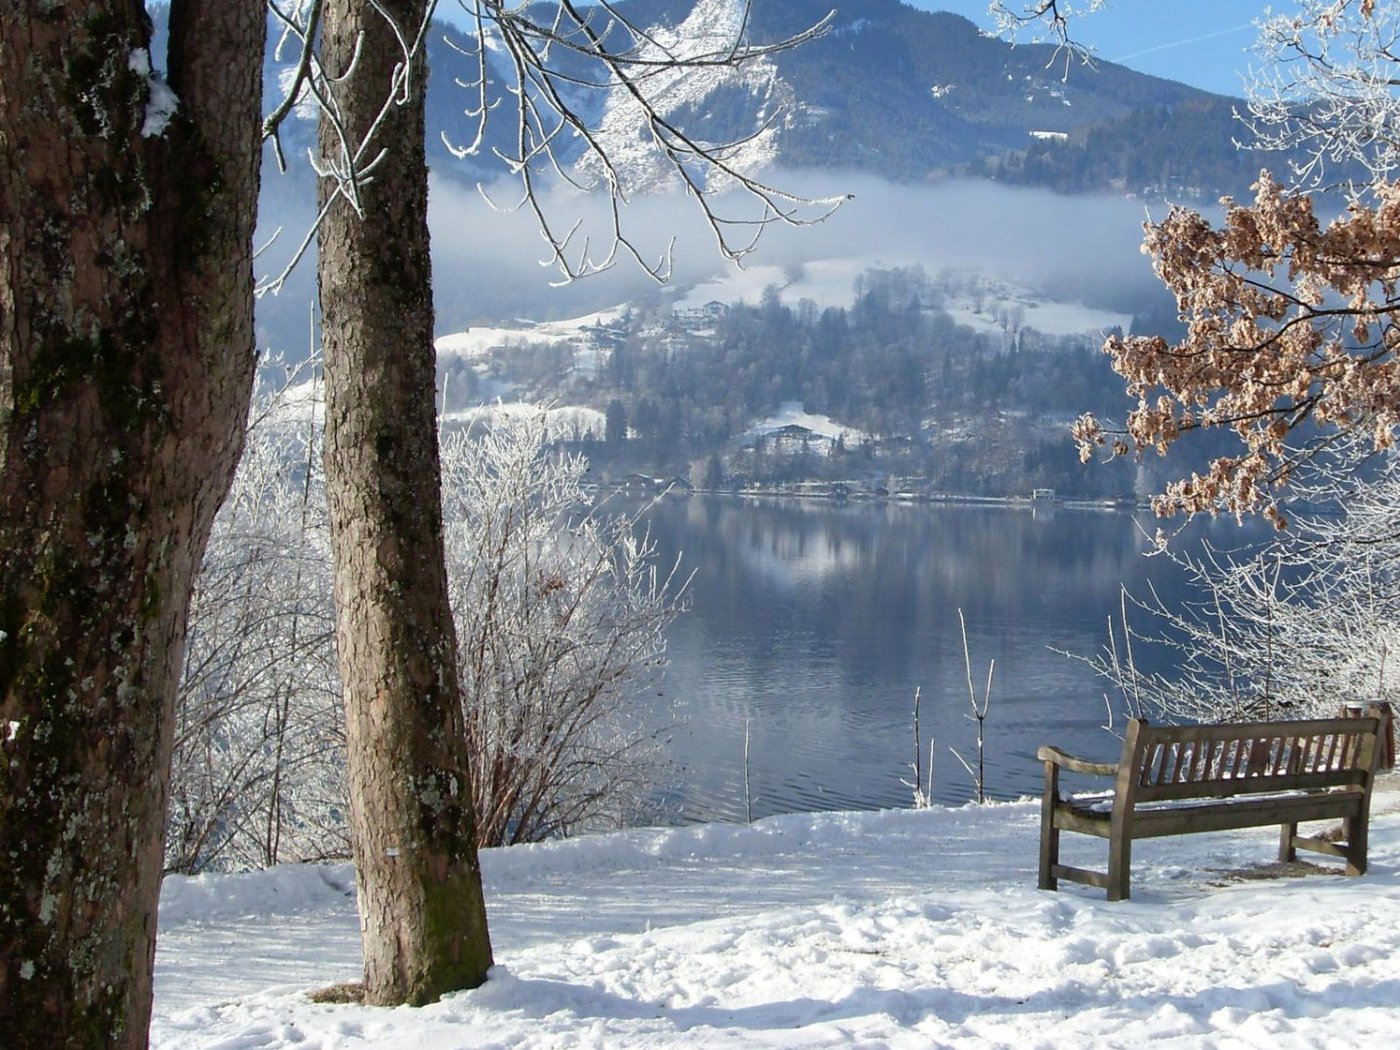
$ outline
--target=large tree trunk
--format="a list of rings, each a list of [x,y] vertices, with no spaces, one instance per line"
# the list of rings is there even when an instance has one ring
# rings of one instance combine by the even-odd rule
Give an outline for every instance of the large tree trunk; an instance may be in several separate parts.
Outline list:
[[[482,982],[492,961],[476,853],[453,624],[447,597],[434,405],[435,372],[422,92],[427,69],[421,57],[415,64],[411,99],[391,110],[374,146],[390,151],[363,190],[364,217],[357,217],[344,199],[334,203],[320,231],[319,277],[323,320],[327,410],[325,463],[334,559],[338,654],[346,703],[352,826],[364,947],[366,996],[371,1003],[421,1003]],[[330,73],[345,71],[359,32],[364,34],[353,76],[338,89],[341,117],[357,141],[377,116],[401,54],[393,34],[368,3],[329,0],[323,27],[323,54]],[[422,17],[422,3],[398,0],[385,5],[412,33]],[[322,149],[331,155],[338,143],[323,116]],[[322,201],[334,187],[322,184]]]
[[[65,5],[7,0],[0,7],[0,1042],[11,1047],[146,1045],[174,703],[192,577],[240,452],[253,371],[251,239],[256,205],[263,14],[261,0],[194,0],[174,7],[169,81],[181,102],[165,134],[143,136],[149,87],[140,58],[151,31],[141,0],[70,0]]]

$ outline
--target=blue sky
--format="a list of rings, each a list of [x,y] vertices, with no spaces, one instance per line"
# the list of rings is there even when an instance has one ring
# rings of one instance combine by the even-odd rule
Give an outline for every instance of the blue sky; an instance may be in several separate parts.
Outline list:
[[[1224,94],[1240,95],[1243,91],[1241,77],[1252,57],[1248,50],[1257,36],[1253,22],[1262,16],[1268,4],[1262,0],[1110,0],[1107,8],[1079,20],[1074,28],[1079,41],[1094,49],[1098,57],[1148,73]],[[963,15],[982,25],[990,26],[987,0],[904,0],[912,6],[927,10],[949,10]],[[1276,8],[1286,9],[1288,4],[1275,4]]]

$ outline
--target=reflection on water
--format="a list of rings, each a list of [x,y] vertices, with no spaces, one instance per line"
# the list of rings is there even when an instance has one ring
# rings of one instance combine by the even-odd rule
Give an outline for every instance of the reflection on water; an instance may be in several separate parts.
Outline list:
[[[779,812],[910,805],[914,750],[912,716],[914,689],[922,689],[921,722],[925,769],[934,737],[934,799],[961,802],[973,793],[972,781],[949,748],[977,763],[957,610],[966,616],[976,690],[981,696],[990,659],[996,662],[986,737],[987,794],[997,799],[1039,791],[1041,771],[1033,756],[1041,743],[1054,743],[1090,757],[1116,758],[1119,742],[1106,731],[1105,686],[1082,664],[1053,650],[1090,654],[1104,643],[1108,616],[1118,613],[1121,584],[1140,594],[1149,576],[1167,597],[1182,586],[1169,562],[1142,557],[1146,543],[1137,523],[1156,529],[1150,516],[1098,510],[778,501],[694,496],[664,500],[648,517],[664,563],[679,553],[694,576],[690,609],[670,630],[668,679],[656,718],[681,718],[671,735],[678,780],[662,799],[670,820],[742,820],[745,814],[744,757],[746,724],[750,733],[749,788],[754,818]],[[1208,535],[1217,546],[1235,546],[1258,532],[1242,532],[1231,520],[1194,524],[1181,543]]]

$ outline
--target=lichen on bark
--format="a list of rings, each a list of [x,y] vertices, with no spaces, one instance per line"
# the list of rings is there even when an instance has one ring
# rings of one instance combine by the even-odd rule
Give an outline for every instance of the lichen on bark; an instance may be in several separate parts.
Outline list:
[[[145,6],[125,0],[69,0],[66,4],[25,3],[0,9],[0,385],[0,810],[0,1042],[14,1045],[136,1047],[146,1045],[174,693],[192,574],[238,454],[252,378],[251,234],[256,200],[263,18],[260,1],[187,0],[182,17],[200,30],[172,44],[172,63],[187,73],[188,102],[175,134],[158,140],[141,137],[149,84],[128,58],[150,45]],[[184,190],[193,170],[213,164],[222,177]]]

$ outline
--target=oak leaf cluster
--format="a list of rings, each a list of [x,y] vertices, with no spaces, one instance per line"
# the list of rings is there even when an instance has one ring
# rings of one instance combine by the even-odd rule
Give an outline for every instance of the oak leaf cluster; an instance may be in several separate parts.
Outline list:
[[[1072,429],[1085,462],[1100,448],[1118,455],[1151,449],[1163,454],[1187,430],[1229,427],[1243,443],[1240,452],[1216,458],[1206,471],[1172,482],[1154,502],[1156,512],[1260,511],[1282,527],[1275,496],[1301,463],[1340,434],[1365,431],[1378,449],[1390,447],[1400,416],[1400,370],[1395,359],[1400,268],[1400,183],[1376,184],[1371,203],[1353,202],[1345,213],[1326,223],[1318,217],[1313,196],[1288,191],[1265,171],[1255,185],[1255,200],[1248,206],[1225,200],[1226,214],[1218,227],[1191,209],[1176,207],[1159,223],[1147,223],[1143,251],[1154,256],[1156,274],[1174,294],[1187,335],[1174,345],[1159,336],[1111,336],[1103,347],[1137,403],[1120,431],[1111,431],[1092,415],[1081,416]]]

